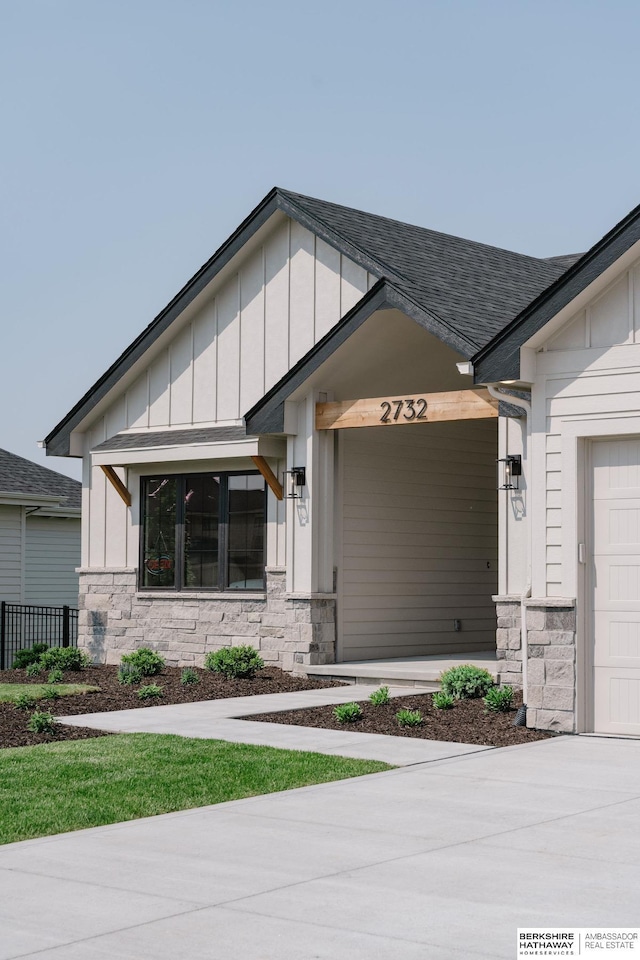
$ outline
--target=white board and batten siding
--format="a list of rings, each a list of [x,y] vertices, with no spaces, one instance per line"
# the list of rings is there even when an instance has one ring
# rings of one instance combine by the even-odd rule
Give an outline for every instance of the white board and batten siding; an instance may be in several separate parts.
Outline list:
[[[353,307],[377,279],[299,224],[288,219],[280,223],[258,248],[247,254],[237,271],[212,288],[209,300],[182,324],[176,320],[174,338],[151,358],[146,368],[92,425],[86,436],[86,450],[121,431],[223,425],[239,422],[245,413]],[[83,565],[94,567],[137,565],[137,542],[125,508],[96,467],[83,483],[90,483],[91,494],[83,503],[85,534],[83,541]],[[284,563],[284,557],[272,554],[269,563]],[[273,524],[279,521],[275,514],[269,520]]]
[[[339,572],[339,660],[356,660],[490,649],[495,647],[495,608],[492,597],[497,587],[496,421],[479,421],[340,431],[340,480],[342,507],[337,526],[341,533]],[[454,620],[460,620],[460,632],[454,631]]]
[[[0,600],[16,603],[23,602],[23,510],[22,506],[0,505]]]
[[[568,470],[563,439],[572,430],[573,435],[596,436],[602,431],[597,425],[612,419],[624,420],[638,415],[640,408],[640,263],[631,268],[623,271],[608,288],[571,319],[547,342],[536,357],[536,381],[534,387],[534,431],[540,439],[534,469],[536,476],[544,478],[545,501],[539,505],[546,510],[546,536],[543,544],[538,537],[534,542],[534,595],[576,597],[575,566],[566,562],[568,516],[562,515],[568,504],[563,491]]]
[[[26,518],[25,573],[24,602],[28,604],[78,607],[78,575],[75,570],[80,566],[80,522],[78,518],[42,517],[33,515]]]

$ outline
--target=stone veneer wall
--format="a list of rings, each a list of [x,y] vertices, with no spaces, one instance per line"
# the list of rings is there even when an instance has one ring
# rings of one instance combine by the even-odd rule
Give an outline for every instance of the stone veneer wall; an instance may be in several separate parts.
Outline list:
[[[563,732],[576,732],[576,611],[574,605],[560,599],[548,598],[541,600],[526,600],[528,645],[527,680],[527,726]],[[500,682],[522,688],[521,604],[518,598],[496,598],[498,623],[497,638],[497,663]]]
[[[218,597],[213,593],[164,593],[138,590],[135,569],[111,569],[100,570],[80,569],[79,622],[79,646],[86,650],[95,662],[118,663],[123,653],[132,651],[141,646],[148,646],[162,654],[170,665],[202,665],[206,653],[229,645],[250,644],[259,650],[266,664],[278,666],[287,671],[303,673],[305,665],[335,663],[335,598],[325,596],[287,596],[285,586],[285,569],[267,567],[265,595],[226,594]]]

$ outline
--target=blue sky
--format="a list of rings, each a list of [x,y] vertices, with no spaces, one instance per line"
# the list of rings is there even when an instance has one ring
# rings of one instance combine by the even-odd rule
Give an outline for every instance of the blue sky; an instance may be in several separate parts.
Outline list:
[[[45,458],[36,445],[274,185],[542,257],[586,249],[640,201],[637,59],[640,6],[635,0],[431,0],[287,2],[176,0],[0,0],[0,156],[2,353],[0,446],[79,477],[78,461]]]

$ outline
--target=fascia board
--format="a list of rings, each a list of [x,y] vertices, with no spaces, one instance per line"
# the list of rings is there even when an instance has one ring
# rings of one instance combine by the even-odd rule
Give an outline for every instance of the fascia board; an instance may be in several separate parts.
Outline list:
[[[0,504],[5,505],[48,506],[60,504],[64,497],[55,496],[35,495],[0,491]]]

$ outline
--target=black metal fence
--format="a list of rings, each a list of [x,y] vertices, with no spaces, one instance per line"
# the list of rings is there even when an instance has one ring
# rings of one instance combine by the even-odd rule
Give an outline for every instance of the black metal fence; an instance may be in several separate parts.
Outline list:
[[[17,604],[2,601],[0,605],[0,669],[10,669],[16,652],[23,648],[30,648],[37,643],[45,643],[50,647],[62,647],[77,646],[78,626],[78,609],[67,606],[58,607]]]

